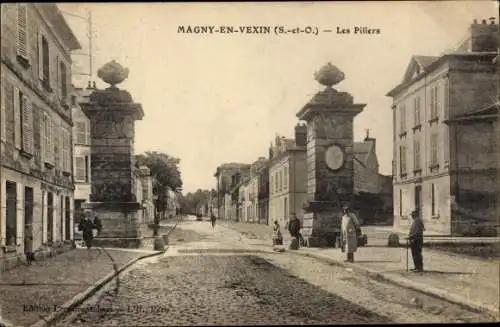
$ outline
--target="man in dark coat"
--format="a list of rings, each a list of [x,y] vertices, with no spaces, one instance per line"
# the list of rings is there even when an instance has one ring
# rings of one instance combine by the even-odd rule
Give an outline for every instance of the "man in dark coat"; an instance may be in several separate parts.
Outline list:
[[[94,237],[93,233],[93,229],[97,229],[97,228],[88,215],[87,213],[84,218],[80,221],[78,228],[79,231],[82,231],[82,236],[88,249],[92,248],[92,241]]]
[[[423,272],[423,259],[422,255],[423,241],[423,233],[425,229],[424,224],[420,217],[419,210],[414,210],[411,215],[413,220],[410,228],[409,235],[409,239],[412,256],[414,264],[414,269],[411,270],[414,272]]]
[[[301,223],[295,213],[291,213],[291,216],[287,226],[291,236],[296,239],[297,249],[300,244],[301,238],[300,230],[301,228]]]

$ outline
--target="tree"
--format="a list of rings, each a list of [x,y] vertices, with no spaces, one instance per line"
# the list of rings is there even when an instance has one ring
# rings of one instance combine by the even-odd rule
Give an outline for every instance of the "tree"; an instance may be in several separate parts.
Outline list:
[[[168,195],[168,189],[175,190],[181,188],[183,183],[182,184],[181,174],[178,166],[180,162],[180,159],[167,155],[169,154],[154,151],[150,152],[149,151],[135,156],[136,166],[146,166],[150,169],[151,175],[153,178],[153,194],[157,196],[157,200],[155,204],[157,210],[164,212],[166,209],[166,198]]]

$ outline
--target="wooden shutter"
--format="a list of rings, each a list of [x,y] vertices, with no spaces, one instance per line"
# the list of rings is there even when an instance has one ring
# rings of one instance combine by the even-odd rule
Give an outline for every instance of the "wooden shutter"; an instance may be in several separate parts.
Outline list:
[[[32,103],[28,101],[28,98],[24,95],[22,95],[22,143],[23,149],[26,153],[33,154],[33,116]]]
[[[27,43],[27,4],[17,4],[17,43],[16,41],[17,49],[17,54],[24,58],[28,58]]]
[[[0,130],[1,140],[4,141],[6,140],[6,117],[5,100],[4,89],[5,91],[4,81],[2,77],[2,80],[0,84],[0,111],[1,109],[0,116],[0,123],[1,125]]]
[[[59,56],[56,56],[55,59],[56,78],[55,85],[56,86],[55,91],[58,98],[61,99],[62,94],[61,89],[61,77],[60,64],[60,60]]]
[[[43,81],[44,79],[44,71],[43,67],[44,63],[43,50],[43,36],[41,32],[39,30],[37,37],[38,66],[38,71],[39,79]]]
[[[86,171],[85,163],[85,158],[83,157],[76,157],[75,160],[75,180],[82,182],[86,181],[85,180],[85,169]]]
[[[14,117],[14,142],[15,146],[17,149],[21,149],[21,144],[22,140],[21,135],[21,119],[20,98],[20,93],[19,89],[15,86],[13,87]]]
[[[46,135],[46,116],[44,112],[40,112],[40,136],[41,143],[40,141],[41,149],[41,159],[42,163],[46,161],[47,156]]]

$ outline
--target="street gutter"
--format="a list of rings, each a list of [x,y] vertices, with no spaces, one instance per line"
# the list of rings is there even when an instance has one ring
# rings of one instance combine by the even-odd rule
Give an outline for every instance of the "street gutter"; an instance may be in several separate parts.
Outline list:
[[[131,260],[116,271],[114,271],[102,278],[94,284],[65,303],[57,310],[48,316],[31,325],[30,327],[44,327],[53,326],[57,321],[75,308],[80,305],[89,298],[102,288],[114,278],[118,276],[123,271],[139,261],[144,259],[163,254],[166,250],[164,251],[159,251],[141,256]]]
[[[70,300],[63,304],[64,305],[48,316],[31,325],[30,327],[45,327],[54,326],[62,318],[66,317],[69,312],[80,305],[100,290],[114,278],[120,275],[124,271],[139,261],[163,254],[168,250],[169,246],[165,244],[165,249],[161,251],[157,251],[143,255],[131,260],[117,270],[110,273],[99,280],[92,286],[91,286],[84,291],[78,294]],[[165,234],[169,235],[177,226],[180,221],[182,221],[182,216],[181,219]]]

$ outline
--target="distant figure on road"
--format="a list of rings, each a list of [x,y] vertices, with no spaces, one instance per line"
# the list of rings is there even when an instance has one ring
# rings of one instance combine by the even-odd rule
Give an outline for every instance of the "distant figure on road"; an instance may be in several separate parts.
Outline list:
[[[302,236],[300,233],[301,225],[301,223],[296,214],[292,212],[291,215],[290,219],[288,223],[288,230],[290,233],[290,235],[296,240],[292,240],[291,248],[294,249],[298,249],[299,245],[303,243]],[[296,242],[296,245],[293,243]]]
[[[279,245],[283,245],[283,238],[281,233],[280,226],[277,220],[274,221],[273,232],[272,240],[273,242],[273,246]]]
[[[357,231],[360,227],[359,221],[354,213],[350,212],[349,206],[345,205],[343,208],[344,213],[342,217],[341,228],[341,237],[342,251],[346,253],[346,258],[345,262],[354,262],[354,253],[357,251],[358,235]]]
[[[411,270],[414,272],[423,272],[423,258],[422,254],[423,242],[423,233],[425,230],[424,224],[420,217],[419,210],[414,210],[411,214],[413,220],[412,224],[410,228],[409,237],[410,246],[413,260],[414,264],[414,269]]]
[[[94,223],[90,218],[90,213],[86,213],[84,217],[80,222],[78,228],[79,231],[82,231],[82,236],[88,250],[92,247],[92,243],[94,236],[94,229],[97,229],[97,227]]]
[[[211,218],[212,229],[213,228],[215,228],[216,220],[215,214],[214,216],[212,213]]]

